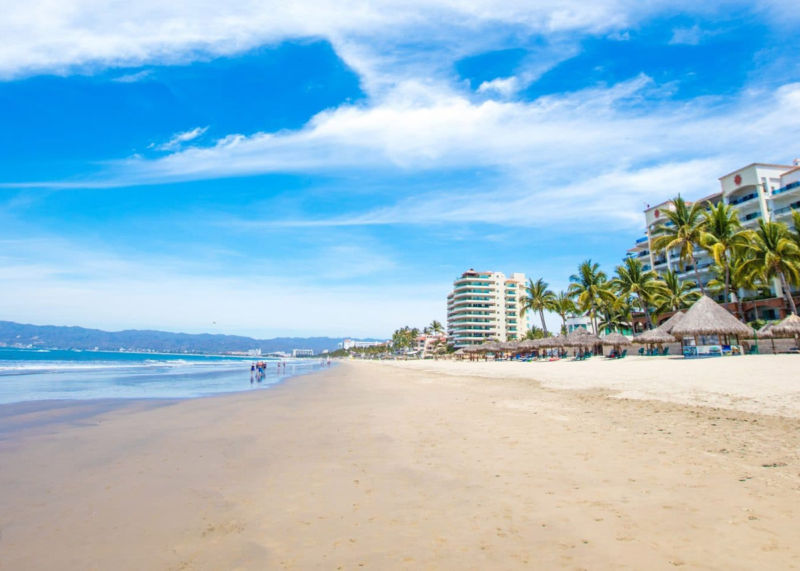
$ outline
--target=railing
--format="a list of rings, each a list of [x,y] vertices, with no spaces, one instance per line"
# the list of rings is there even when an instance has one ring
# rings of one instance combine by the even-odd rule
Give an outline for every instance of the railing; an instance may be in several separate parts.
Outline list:
[[[800,201],[797,201],[785,207],[783,207],[773,211],[773,216],[779,216],[784,214],[789,213],[793,210],[800,209]]]
[[[772,192],[772,196],[774,196],[794,189],[800,187],[800,181],[795,181],[784,186]]]
[[[642,237],[636,240],[636,244],[639,244],[647,241],[648,240],[647,236],[643,237]]]
[[[758,211],[751,213],[743,217],[742,221],[748,221],[756,219],[761,217],[761,213]]]
[[[740,197],[734,200],[729,201],[729,205],[736,205],[744,203],[754,199],[758,197],[758,193],[753,193]]]

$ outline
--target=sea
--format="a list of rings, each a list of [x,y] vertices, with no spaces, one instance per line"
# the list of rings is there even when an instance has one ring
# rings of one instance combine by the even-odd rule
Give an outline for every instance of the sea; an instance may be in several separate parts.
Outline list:
[[[290,377],[312,372],[326,365],[321,359],[290,359],[256,358],[267,363],[266,374],[261,381],[250,382],[253,357],[226,356],[42,349],[21,349],[0,347],[0,405],[32,401],[111,399],[180,399],[202,397],[225,393],[266,389]]]

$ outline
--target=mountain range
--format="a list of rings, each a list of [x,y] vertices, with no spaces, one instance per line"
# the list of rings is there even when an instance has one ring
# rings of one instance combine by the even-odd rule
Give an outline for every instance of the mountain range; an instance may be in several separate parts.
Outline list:
[[[127,330],[112,332],[73,326],[32,325],[0,320],[0,346],[49,348],[60,349],[147,351],[171,353],[218,353],[237,352],[258,349],[265,353],[278,352],[290,352],[294,349],[312,349],[316,355],[324,350],[335,350],[343,338],[319,337],[280,337],[269,339],[258,339],[242,336],[204,333],[200,334],[177,333],[153,330]]]

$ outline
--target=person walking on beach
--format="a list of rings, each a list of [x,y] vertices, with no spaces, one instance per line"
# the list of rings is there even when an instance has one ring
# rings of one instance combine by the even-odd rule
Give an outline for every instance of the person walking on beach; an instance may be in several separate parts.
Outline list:
[[[250,384],[252,385],[254,383],[255,369],[255,363],[251,364],[250,375]]]

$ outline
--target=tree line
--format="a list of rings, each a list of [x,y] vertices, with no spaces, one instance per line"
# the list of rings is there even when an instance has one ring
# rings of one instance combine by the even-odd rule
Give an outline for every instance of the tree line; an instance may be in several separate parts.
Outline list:
[[[780,282],[785,305],[792,314],[798,312],[789,286],[800,286],[800,212],[792,211],[792,227],[782,222],[760,220],[756,230],[744,229],[734,207],[722,202],[712,206],[701,203],[688,204],[679,196],[672,200],[674,210],[664,210],[665,219],[652,229],[651,249],[658,255],[676,251],[681,270],[691,267],[695,280],[681,280],[677,271],[668,270],[661,276],[652,269],[646,269],[637,257],[626,257],[610,277],[589,259],[581,263],[576,273],[570,276],[567,291],[553,292],[542,278],[528,280],[521,303],[520,317],[527,312],[538,313],[542,328],[533,327],[526,337],[549,336],[544,316],[544,311],[552,311],[562,318],[562,331],[566,331],[566,318],[579,313],[589,316],[597,332],[601,329],[616,331],[630,327],[634,310],[643,313],[648,327],[654,326],[656,316],[688,307],[702,295],[710,294],[736,304],[739,320],[746,321],[739,290],[757,291],[766,296],[773,279]],[[698,251],[707,251],[713,260],[710,269],[714,277],[706,284],[701,282],[697,260]]]

